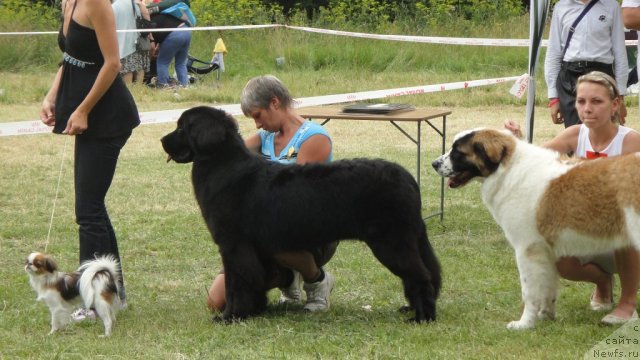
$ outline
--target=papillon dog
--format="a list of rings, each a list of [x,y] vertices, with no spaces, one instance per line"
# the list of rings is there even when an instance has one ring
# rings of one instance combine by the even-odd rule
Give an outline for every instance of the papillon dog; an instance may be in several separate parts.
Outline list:
[[[104,336],[109,336],[115,321],[115,312],[121,308],[121,302],[119,298],[121,273],[119,262],[111,255],[98,257],[94,260],[84,262],[74,273],[66,273],[58,270],[57,264],[50,255],[34,252],[29,255],[26,262],[25,269],[29,276],[31,285],[37,294],[37,301],[43,301],[48,307],[51,314],[51,334],[62,328],[70,322],[72,311],[82,304],[87,309],[94,309],[103,322],[105,331]]]

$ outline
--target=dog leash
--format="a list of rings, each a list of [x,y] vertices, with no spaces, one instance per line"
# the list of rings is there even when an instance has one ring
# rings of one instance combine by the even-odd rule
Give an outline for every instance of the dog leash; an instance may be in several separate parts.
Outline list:
[[[49,243],[51,231],[52,229],[53,221],[55,213],[57,200],[59,192],[61,180],[63,172],[65,156],[68,143],[71,136],[65,136],[64,144],[62,149],[61,160],[59,168],[59,174],[55,191],[54,197],[52,203],[52,208],[50,220],[46,238],[45,243],[44,251],[46,254]]]

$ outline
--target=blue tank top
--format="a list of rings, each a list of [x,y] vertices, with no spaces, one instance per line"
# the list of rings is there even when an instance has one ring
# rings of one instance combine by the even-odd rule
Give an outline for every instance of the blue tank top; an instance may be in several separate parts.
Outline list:
[[[261,129],[258,133],[261,141],[261,148],[260,153],[266,160],[288,164],[296,163],[298,152],[303,143],[312,136],[317,135],[325,135],[331,142],[331,138],[327,131],[320,125],[311,121],[305,121],[296,132],[288,143],[279,154],[275,155],[275,144],[274,142],[276,133],[266,131]],[[331,150],[328,161],[332,161],[332,148]]]

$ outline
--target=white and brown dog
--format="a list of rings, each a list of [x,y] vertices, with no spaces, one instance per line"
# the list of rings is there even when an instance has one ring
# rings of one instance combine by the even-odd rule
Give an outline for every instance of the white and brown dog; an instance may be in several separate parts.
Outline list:
[[[441,176],[449,178],[449,186],[453,188],[462,186],[472,179],[480,179],[482,199],[515,251],[520,277],[524,309],[521,319],[507,324],[510,329],[532,328],[539,318],[554,318],[558,279],[555,263],[558,257],[592,255],[630,246],[640,249],[640,158],[637,154],[587,161],[565,160],[557,152],[536,146],[518,139],[506,130],[478,129],[461,133],[456,136],[451,150],[434,161],[432,165]]]
[[[34,252],[29,255],[26,262],[25,269],[29,276],[31,285],[37,294],[37,301],[43,301],[48,307],[51,314],[51,334],[70,323],[72,311],[81,304],[87,309],[94,309],[103,322],[105,330],[105,336],[109,336],[115,321],[115,313],[120,307],[119,289],[120,269],[119,262],[111,256],[98,257],[94,260],[85,262],[74,273],[66,273],[59,271],[56,263],[50,255]]]

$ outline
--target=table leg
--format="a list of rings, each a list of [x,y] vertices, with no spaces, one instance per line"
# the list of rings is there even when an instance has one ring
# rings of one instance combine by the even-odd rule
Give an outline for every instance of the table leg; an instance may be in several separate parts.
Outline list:
[[[440,218],[441,222],[443,221],[444,209],[444,197],[445,185],[445,181],[444,177],[441,177],[440,200]],[[446,148],[446,115],[443,116],[442,140],[442,145],[441,154],[445,154]]]
[[[416,176],[416,180],[418,184],[419,189],[421,189],[421,182],[420,178],[421,162],[421,121],[417,121],[417,154],[416,159],[417,157]]]
[[[441,136],[442,141],[441,146],[441,154],[444,154],[446,149],[446,115],[442,115],[442,130],[439,129],[430,122],[429,120],[425,120],[430,127],[437,133]],[[444,211],[444,201],[445,179],[441,176],[440,183],[440,207],[439,212],[436,212],[426,217],[427,218],[439,215],[441,221],[443,221]],[[420,156],[420,151],[417,155]]]

